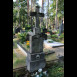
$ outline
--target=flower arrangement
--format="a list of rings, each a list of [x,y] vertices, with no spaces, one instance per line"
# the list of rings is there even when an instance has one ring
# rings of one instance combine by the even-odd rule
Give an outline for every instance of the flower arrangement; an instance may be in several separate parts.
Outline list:
[[[29,41],[26,41],[26,45],[28,49],[30,46],[30,45]]]
[[[48,34],[50,34],[50,32],[45,33]]]
[[[47,34],[50,34],[48,31]]]
[[[47,71],[42,72],[44,71],[41,69],[39,69],[35,74],[33,73],[34,74],[30,77],[48,77]]]

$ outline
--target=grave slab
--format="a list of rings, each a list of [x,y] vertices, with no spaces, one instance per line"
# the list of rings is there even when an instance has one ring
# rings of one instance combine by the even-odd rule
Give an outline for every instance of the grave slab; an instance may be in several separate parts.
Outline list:
[[[50,39],[46,39],[48,40],[44,40],[44,44],[47,46],[49,46],[53,48],[56,47],[64,46],[64,44],[59,42],[54,41]]]

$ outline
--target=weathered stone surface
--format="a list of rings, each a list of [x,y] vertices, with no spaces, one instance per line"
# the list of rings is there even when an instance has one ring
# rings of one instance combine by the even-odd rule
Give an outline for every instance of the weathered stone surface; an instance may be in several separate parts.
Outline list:
[[[33,31],[35,35],[38,34],[42,33],[41,32],[41,29],[39,28],[35,28],[37,27],[33,28]]]
[[[43,52],[43,38],[39,36],[41,35],[33,35],[35,36],[30,36],[30,53],[38,53]]]
[[[60,36],[62,32],[63,34],[64,26],[63,19],[62,21],[59,28],[59,34]]]
[[[34,61],[37,60],[44,59],[45,55],[42,51],[41,53],[29,54],[28,55],[28,60]]]
[[[33,72],[36,70],[41,69],[39,68],[44,68],[46,64],[46,63],[45,59],[35,60],[36,61],[31,61],[28,59],[26,60],[27,66],[28,71]]]

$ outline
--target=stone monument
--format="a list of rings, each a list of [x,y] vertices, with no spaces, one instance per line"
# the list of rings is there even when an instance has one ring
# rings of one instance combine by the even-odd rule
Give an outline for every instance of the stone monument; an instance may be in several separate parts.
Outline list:
[[[62,19],[61,24],[59,30],[59,34],[60,36],[62,32],[63,34],[64,26],[64,21]]]
[[[44,36],[43,38],[44,32],[42,35],[41,30],[39,26],[39,17],[44,17],[44,14],[43,13],[39,13],[39,6],[36,6],[36,12],[32,12],[31,11],[30,16],[35,16],[36,18],[35,27],[33,28],[33,32],[28,32],[30,45],[30,49],[28,54],[27,55],[26,61],[27,69],[29,72],[33,72],[41,68],[44,68],[46,64],[45,58],[45,54],[43,52],[43,44]]]

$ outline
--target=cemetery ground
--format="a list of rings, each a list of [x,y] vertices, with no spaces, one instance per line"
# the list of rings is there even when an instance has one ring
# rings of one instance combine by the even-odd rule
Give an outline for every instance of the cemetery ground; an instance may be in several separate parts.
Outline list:
[[[19,41],[18,34],[16,34],[16,38],[13,39],[13,69],[18,68],[25,66],[26,66],[26,57],[22,52],[22,51],[18,49],[17,44],[18,39]],[[55,63],[54,66],[53,64],[51,68],[51,66],[47,69],[49,73],[49,77],[64,77],[64,66],[63,68],[64,64],[64,63],[59,64],[61,63]],[[55,53],[51,54],[45,56],[46,61],[50,61],[55,60],[58,58],[56,57],[60,55],[64,56],[64,45],[63,47],[53,48],[46,48],[42,49],[45,51],[43,52],[55,51]],[[57,37],[59,36],[55,35],[58,33],[54,33],[56,34],[52,36],[50,35],[48,35],[48,38],[50,38],[50,37],[55,41],[59,42],[64,43],[64,32],[58,39]]]

